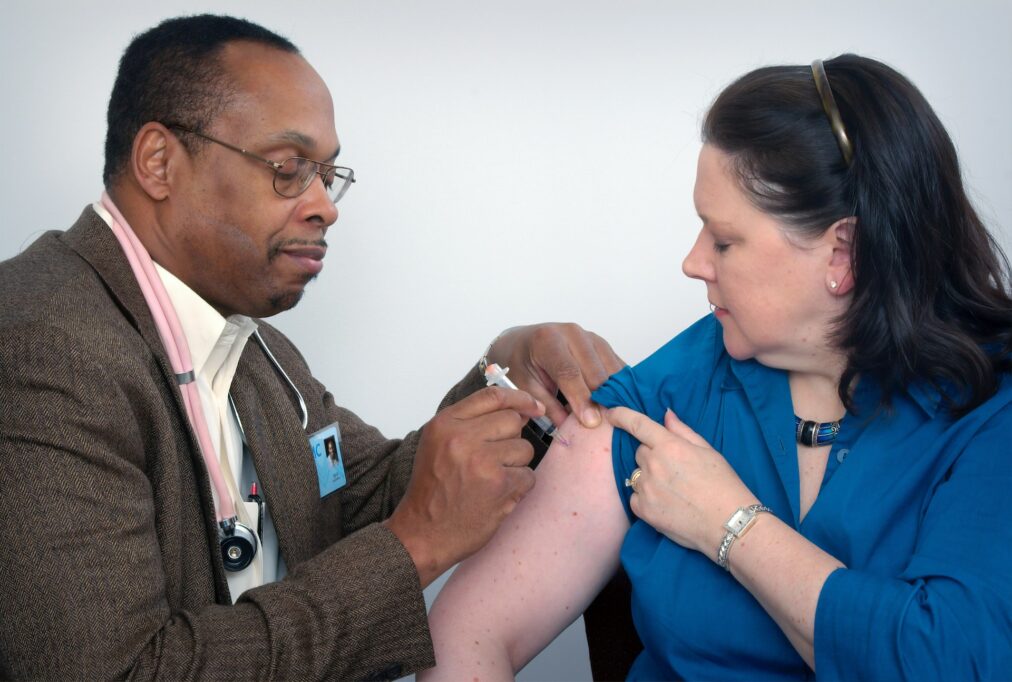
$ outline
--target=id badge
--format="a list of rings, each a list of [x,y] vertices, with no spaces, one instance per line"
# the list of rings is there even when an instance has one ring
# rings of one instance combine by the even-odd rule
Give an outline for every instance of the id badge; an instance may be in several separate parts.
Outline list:
[[[346,476],[340,449],[340,431],[336,422],[310,435],[309,441],[317,472],[320,494],[321,499],[346,485]]]

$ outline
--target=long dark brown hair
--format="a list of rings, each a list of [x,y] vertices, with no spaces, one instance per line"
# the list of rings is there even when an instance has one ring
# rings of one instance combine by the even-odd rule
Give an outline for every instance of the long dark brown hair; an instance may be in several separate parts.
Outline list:
[[[767,67],[752,71],[731,84],[718,96],[704,120],[702,139],[729,155],[740,184],[758,208],[780,219],[789,230],[803,237],[817,237],[842,217],[857,216],[851,256],[855,282],[851,306],[838,322],[835,341],[849,359],[840,384],[840,397],[853,410],[848,388],[856,376],[871,376],[881,385],[884,407],[894,392],[918,380],[930,382],[956,416],[971,410],[996,393],[1000,373],[1012,369],[1012,300],[1007,259],[981,221],[965,193],[955,148],[945,129],[919,90],[899,72],[873,59],[847,54],[825,62],[825,69],[853,150],[852,164],[845,163],[808,66]]]

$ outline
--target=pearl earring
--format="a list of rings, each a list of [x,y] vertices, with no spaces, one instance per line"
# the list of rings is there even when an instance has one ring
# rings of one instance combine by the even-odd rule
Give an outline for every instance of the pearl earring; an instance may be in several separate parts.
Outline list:
[[[830,287],[835,290],[838,286],[838,284],[835,280],[831,280],[833,281],[830,281]]]

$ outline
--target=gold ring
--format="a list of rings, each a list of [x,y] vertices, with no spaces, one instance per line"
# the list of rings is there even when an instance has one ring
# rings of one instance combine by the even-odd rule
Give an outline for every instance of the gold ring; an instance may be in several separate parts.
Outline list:
[[[639,468],[637,468],[631,473],[630,477],[626,478],[624,483],[626,487],[631,487],[634,492],[638,492],[636,488],[636,484],[641,476],[643,471]]]

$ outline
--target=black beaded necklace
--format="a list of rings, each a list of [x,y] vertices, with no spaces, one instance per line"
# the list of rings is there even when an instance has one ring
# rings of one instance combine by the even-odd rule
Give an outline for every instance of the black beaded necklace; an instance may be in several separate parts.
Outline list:
[[[833,443],[839,435],[842,420],[825,423],[820,423],[815,421],[803,420],[799,417],[795,416],[797,442],[808,447],[817,447]]]

